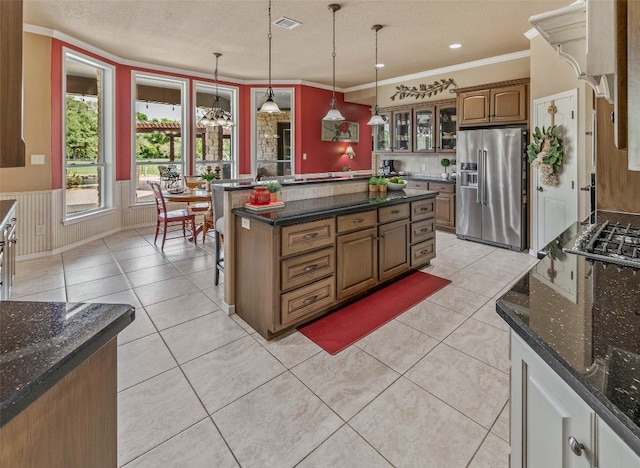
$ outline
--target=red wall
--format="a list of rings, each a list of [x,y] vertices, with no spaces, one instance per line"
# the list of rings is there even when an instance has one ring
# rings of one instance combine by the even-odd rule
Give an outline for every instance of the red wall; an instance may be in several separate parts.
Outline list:
[[[295,110],[295,158],[296,174],[340,171],[349,164],[348,158],[343,155],[347,146],[351,145],[356,154],[350,165],[352,170],[371,169],[371,130],[366,124],[370,116],[369,107],[357,104],[345,103],[342,92],[336,94],[338,108],[349,122],[359,122],[359,143],[320,142],[322,119],[330,107],[331,91],[300,85],[274,85],[273,87],[294,88],[296,97]],[[131,176],[132,126],[131,113],[133,98],[131,88],[132,70],[193,80],[191,76],[121,65],[53,38],[52,43],[51,90],[51,129],[52,189],[62,188],[62,105],[64,98],[62,91],[62,50],[64,46],[115,66],[116,117],[115,121],[116,143],[116,162],[115,166],[116,180],[129,180]],[[238,106],[240,115],[237,121],[239,172],[247,175],[251,170],[251,86],[238,85],[221,81],[220,83],[238,87]],[[194,124],[193,116],[190,112],[183,135],[188,139]],[[192,96],[194,83],[189,80],[188,93]],[[197,77],[198,81],[214,81]],[[305,152],[308,159],[302,159]],[[193,146],[189,145],[190,153]]]
[[[296,165],[298,173],[309,173],[341,171],[349,165],[348,157],[343,156],[347,146],[351,145],[356,155],[350,164],[352,170],[364,170],[371,169],[371,155],[372,151],[371,130],[367,123],[371,114],[368,106],[344,102],[344,95],[336,92],[337,107],[348,122],[359,122],[359,143],[321,141],[322,119],[330,108],[332,91],[306,86],[301,86],[296,105],[296,136],[300,138],[300,142],[296,137]],[[308,156],[306,160],[302,159],[304,153]]]

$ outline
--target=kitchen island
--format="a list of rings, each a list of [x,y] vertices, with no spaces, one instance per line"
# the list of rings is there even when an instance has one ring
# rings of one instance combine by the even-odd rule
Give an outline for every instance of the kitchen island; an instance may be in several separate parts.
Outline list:
[[[640,466],[640,277],[635,268],[589,260],[585,256],[562,251],[575,248],[577,239],[587,226],[576,222],[544,249],[545,256],[496,303],[497,311],[511,327],[511,466],[570,466],[631,468]],[[607,220],[636,227],[640,225],[640,216],[597,212],[597,225]],[[639,242],[626,237],[626,242]]]
[[[428,264],[435,255],[435,238],[434,225],[436,192],[427,190],[403,190],[370,197],[364,180],[350,182],[354,190],[327,196],[300,198],[286,201],[283,208],[266,212],[254,212],[242,207],[232,209],[233,220],[235,312],[264,337],[268,339],[337,308],[391,281]]]
[[[117,466],[117,409],[116,394],[117,334],[134,320],[134,307],[121,304],[55,303],[0,301],[0,467],[63,467],[70,466],[113,467]]]

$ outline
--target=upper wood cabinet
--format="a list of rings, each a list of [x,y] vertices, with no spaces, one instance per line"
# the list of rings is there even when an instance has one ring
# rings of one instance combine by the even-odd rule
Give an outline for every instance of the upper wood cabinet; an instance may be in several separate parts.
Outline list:
[[[2,39],[0,43],[0,62],[2,66],[0,70],[0,102],[2,106],[0,113],[0,167],[23,167],[25,163],[25,146],[22,137],[22,31],[23,4],[22,0],[0,1],[0,32]]]
[[[476,87],[458,91],[458,112],[459,126],[467,126],[506,123],[519,123],[527,121],[527,82],[512,82],[501,86],[498,84],[482,86],[480,90]]]

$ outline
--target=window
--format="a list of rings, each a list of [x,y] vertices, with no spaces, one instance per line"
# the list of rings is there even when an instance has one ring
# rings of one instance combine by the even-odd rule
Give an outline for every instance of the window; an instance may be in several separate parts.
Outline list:
[[[63,95],[65,100],[63,108],[64,115],[63,120],[64,162],[63,166],[66,188],[64,193],[65,219],[69,219],[110,207],[113,181],[114,128],[114,72],[111,66],[65,48],[63,56],[64,63]]]
[[[205,113],[210,110],[217,94],[219,103],[223,110],[231,112],[232,119],[237,124],[238,114],[236,108],[236,89],[218,86],[217,91],[215,85],[196,83],[194,100],[195,106],[195,119],[194,144],[195,166],[193,174],[205,173],[208,165],[214,170],[219,170],[221,178],[236,178],[238,173],[237,162],[236,126],[225,127],[219,126],[206,126],[199,123]]]
[[[274,98],[280,109],[280,113],[261,113],[257,111],[265,101],[265,89],[252,89],[253,129],[252,135],[253,151],[253,171],[256,176],[263,177],[285,176],[294,174],[294,149],[293,114],[294,90],[289,88],[276,88]]]
[[[179,177],[188,170],[185,133],[186,107],[185,98],[186,81],[182,80],[136,73],[134,77],[135,89],[135,107],[134,112],[135,134],[134,166],[135,202],[140,203],[153,201],[153,194],[148,182],[161,182],[163,189],[172,179],[160,174],[166,174],[167,169],[174,177]]]

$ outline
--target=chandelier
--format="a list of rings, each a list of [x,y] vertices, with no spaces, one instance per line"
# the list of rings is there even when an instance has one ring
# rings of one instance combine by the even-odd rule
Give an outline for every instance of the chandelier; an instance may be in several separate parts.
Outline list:
[[[231,127],[235,125],[230,112],[223,109],[220,102],[218,84],[218,59],[223,54],[219,53],[212,54],[216,57],[216,63],[214,75],[214,79],[216,83],[216,91],[214,100],[211,107],[200,120],[199,124],[211,127],[221,126],[222,127]]]

